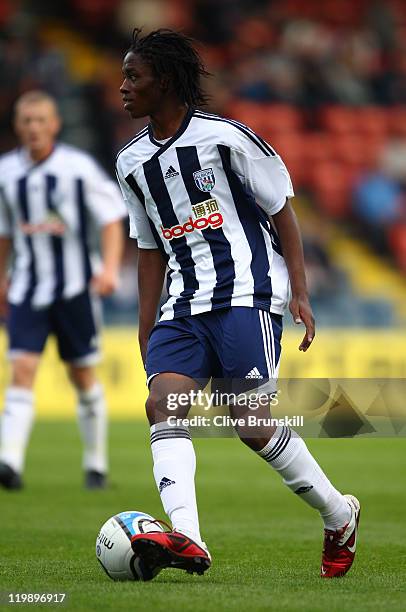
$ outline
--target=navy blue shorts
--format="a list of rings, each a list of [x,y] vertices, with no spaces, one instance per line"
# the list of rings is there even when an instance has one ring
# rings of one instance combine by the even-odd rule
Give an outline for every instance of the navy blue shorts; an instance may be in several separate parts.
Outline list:
[[[171,372],[182,374],[200,381],[211,378],[226,379],[256,379],[257,381],[277,378],[281,350],[282,316],[249,307],[230,307],[196,315],[158,323],[152,330],[148,344],[146,366],[148,384],[157,373]]]
[[[7,320],[7,328],[9,340],[9,356],[12,360],[21,352],[42,353],[49,334],[55,334],[57,342],[59,355],[64,361],[73,363],[77,365],[91,365],[99,361],[99,344],[97,315],[95,309],[94,299],[87,291],[68,300],[59,300],[44,308],[35,308],[27,301],[20,304],[9,304],[9,308]]]

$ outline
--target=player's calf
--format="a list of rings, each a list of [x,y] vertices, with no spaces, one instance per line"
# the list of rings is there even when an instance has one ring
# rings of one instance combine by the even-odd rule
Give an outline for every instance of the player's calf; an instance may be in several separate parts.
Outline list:
[[[249,395],[247,395],[247,405],[240,404],[240,405],[231,404],[229,407],[231,417],[239,423],[235,427],[236,432],[243,443],[257,453],[262,450],[275,434],[276,427],[268,424],[271,414],[269,404],[265,405],[259,405],[254,409],[250,408],[249,401]],[[255,421],[251,424],[251,417],[255,416]]]

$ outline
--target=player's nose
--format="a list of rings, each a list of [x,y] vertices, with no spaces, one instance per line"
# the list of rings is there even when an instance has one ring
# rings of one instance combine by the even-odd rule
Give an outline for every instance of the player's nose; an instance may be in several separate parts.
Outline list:
[[[126,78],[124,78],[122,85],[121,85],[119,90],[122,95],[128,92],[129,91],[128,84],[128,79]]]

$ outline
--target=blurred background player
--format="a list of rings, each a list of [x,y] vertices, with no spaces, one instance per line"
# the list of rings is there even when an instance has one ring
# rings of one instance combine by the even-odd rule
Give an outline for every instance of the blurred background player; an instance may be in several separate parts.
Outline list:
[[[61,359],[66,363],[69,376],[77,392],[79,423],[84,445],[83,465],[85,472],[85,483],[88,488],[104,488],[107,468],[106,443],[106,410],[103,389],[96,377],[94,366],[99,360],[99,321],[97,297],[111,294],[116,289],[123,244],[122,219],[126,212],[119,190],[114,183],[99,167],[90,155],[78,149],[55,141],[62,125],[54,98],[39,90],[25,93],[16,101],[14,126],[22,146],[7,153],[0,160],[0,314],[6,318],[11,368],[11,382],[5,393],[5,403],[0,432],[0,484],[9,489],[21,489],[25,455],[34,416],[33,387],[42,352],[49,334],[55,334]],[[100,234],[102,261],[96,262],[95,249]],[[58,397],[54,408],[58,410]],[[8,267],[12,260],[8,279]]]

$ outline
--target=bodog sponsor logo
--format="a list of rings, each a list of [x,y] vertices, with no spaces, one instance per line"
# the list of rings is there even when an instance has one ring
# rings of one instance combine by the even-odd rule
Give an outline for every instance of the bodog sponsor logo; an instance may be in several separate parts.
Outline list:
[[[223,224],[223,215],[219,212],[215,212],[207,216],[203,216],[193,220],[191,215],[183,225],[176,225],[169,228],[164,228],[161,224],[161,231],[164,238],[170,240],[182,237],[187,233],[191,233],[197,230],[203,230],[209,228],[215,229],[219,227]]]

